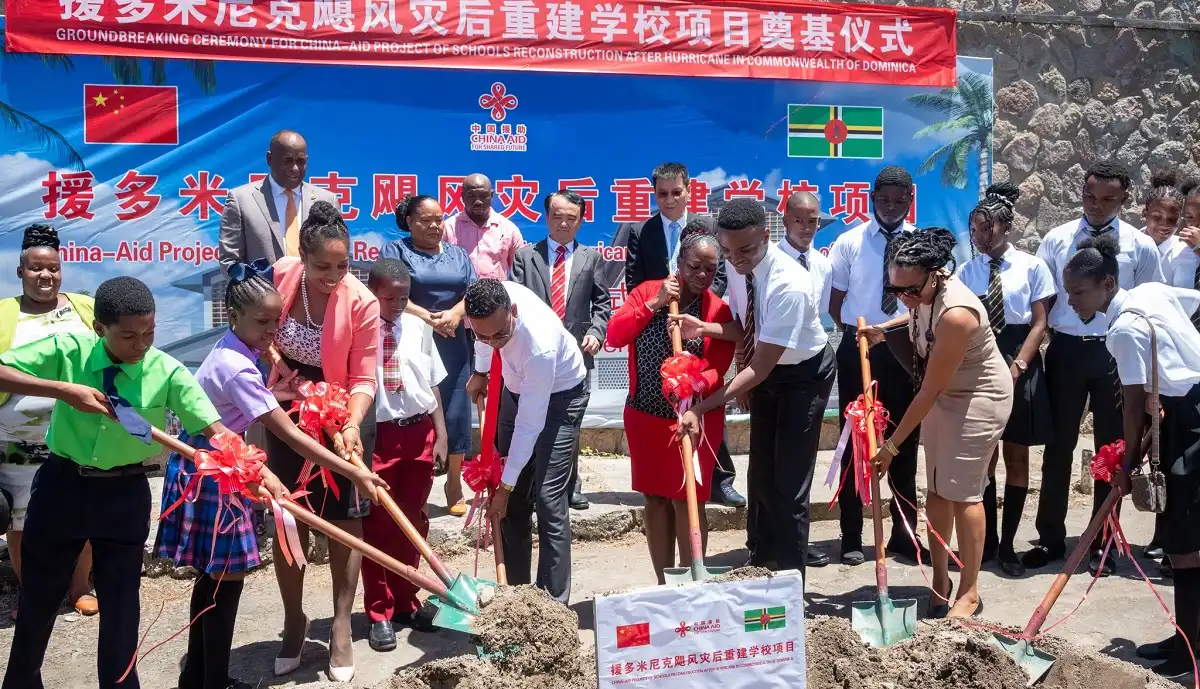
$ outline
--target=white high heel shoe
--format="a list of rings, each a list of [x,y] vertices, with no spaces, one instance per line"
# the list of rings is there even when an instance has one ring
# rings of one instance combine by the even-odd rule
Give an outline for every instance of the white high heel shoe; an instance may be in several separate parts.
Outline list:
[[[311,624],[311,620],[306,618],[303,637],[301,644],[301,652],[294,657],[289,657],[277,656],[274,662],[274,676],[280,676],[287,675],[299,668],[301,664],[301,658],[304,644],[307,639]]]
[[[332,657],[327,669],[329,678],[334,682],[341,683],[347,683],[353,680],[356,668],[354,665],[343,667],[336,667],[332,665]],[[329,646],[332,650],[332,637],[329,642]]]

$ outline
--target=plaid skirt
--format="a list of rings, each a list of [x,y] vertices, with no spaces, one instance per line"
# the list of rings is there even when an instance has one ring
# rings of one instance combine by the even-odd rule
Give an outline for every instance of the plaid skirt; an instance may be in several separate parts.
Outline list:
[[[223,506],[216,480],[203,476],[194,496],[180,504],[165,520],[160,518],[155,547],[156,557],[173,561],[176,567],[190,567],[209,573],[236,573],[249,571],[260,564],[252,503],[243,496],[225,497]],[[194,463],[173,452],[167,463],[161,509],[165,511],[179,499],[195,471]],[[197,449],[211,449],[207,437],[201,436],[188,438],[185,434],[184,440]]]

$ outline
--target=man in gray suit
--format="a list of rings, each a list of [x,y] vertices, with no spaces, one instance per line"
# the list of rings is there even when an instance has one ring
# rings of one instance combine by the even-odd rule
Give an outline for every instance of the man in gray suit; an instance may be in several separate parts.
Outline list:
[[[227,272],[232,264],[265,258],[273,263],[285,255],[299,256],[299,229],[314,202],[324,200],[339,208],[336,196],[326,189],[318,188],[304,182],[308,158],[306,141],[299,133],[283,129],[271,139],[265,160],[271,173],[264,180],[239,186],[229,192],[221,219],[219,236],[221,268]]]
[[[586,509],[590,506],[583,494],[578,468],[578,436],[590,396],[590,377],[594,362],[593,357],[603,346],[611,313],[611,299],[604,273],[605,261],[594,248],[579,244],[575,238],[581,226],[585,204],[585,200],[574,191],[562,190],[546,195],[545,204],[548,238],[534,244],[527,244],[517,251],[509,278],[532,291],[556,312],[566,328],[575,338],[583,354],[588,376],[583,396],[570,412],[576,431],[575,462],[571,479],[573,487],[569,502],[570,508],[578,510]]]

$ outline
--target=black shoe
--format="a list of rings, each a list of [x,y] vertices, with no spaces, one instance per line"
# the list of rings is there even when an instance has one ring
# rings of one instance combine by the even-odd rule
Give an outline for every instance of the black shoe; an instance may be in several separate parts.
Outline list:
[[[985,539],[985,543],[982,555],[981,562],[984,563],[991,562],[996,558],[999,551],[999,545],[997,541],[993,541],[989,539]]]
[[[1164,557],[1159,563],[1161,579],[1174,579],[1174,571],[1169,561],[1169,558]]]
[[[850,549],[843,549],[840,556],[841,563],[845,565],[852,566],[862,565],[865,561],[865,555],[860,546],[855,546]]]
[[[745,507],[747,503],[746,498],[736,491],[731,483],[725,483],[716,487],[711,496],[710,502],[721,505],[737,508]]]
[[[410,614],[397,614],[393,616],[392,622],[399,625],[406,627],[418,632],[427,633],[432,633],[437,631],[437,627],[433,624],[433,620],[437,613],[437,608],[427,603],[423,607]]]
[[[1040,545],[1036,545],[1026,552],[1021,557],[1021,562],[1026,568],[1033,569],[1037,569],[1045,567],[1050,563],[1065,557],[1065,546],[1060,546],[1056,548]]]
[[[997,555],[997,561],[1002,571],[1007,575],[1015,578],[1024,576],[1026,572],[1026,568],[1022,561],[1011,548],[1004,550],[1000,550]]]
[[[394,650],[397,646],[397,639],[391,622],[386,620],[372,623],[369,633],[369,645],[373,650],[383,652]]]
[[[569,499],[569,507],[574,510],[580,511],[589,509],[590,503],[582,493],[573,493]]]
[[[1191,660],[1181,658],[1179,654],[1174,654],[1172,658],[1161,664],[1150,668],[1151,672],[1165,679],[1176,681],[1183,681],[1192,679],[1194,669]]]
[[[888,544],[886,548],[887,552],[895,557],[902,558],[914,563],[917,563],[917,550],[914,546],[911,540],[900,541],[894,538]],[[927,565],[931,560],[929,551],[922,543],[920,546],[920,562]]]
[[[1174,650],[1177,638],[1176,634],[1162,641],[1138,646],[1135,651],[1135,655],[1140,658],[1152,661],[1162,661],[1170,658]]]
[[[1101,551],[1093,551],[1089,559],[1088,570],[1095,577],[1099,571],[1099,577],[1106,577],[1115,573],[1115,567],[1111,552],[1109,557],[1105,558],[1103,564],[1103,568],[1101,571],[1101,559],[1102,555]]]
[[[806,557],[806,566],[811,567],[818,568],[826,566],[830,563],[830,559],[828,555],[821,551],[813,550],[809,550]]]
[[[1163,560],[1165,557],[1165,553],[1162,547],[1156,543],[1152,543],[1147,545],[1143,552],[1143,557],[1147,559],[1156,560]]]
[[[945,596],[945,600],[931,593],[930,600],[927,613],[927,617],[931,619],[944,619],[949,614],[953,601],[954,584],[951,580],[949,589]]]

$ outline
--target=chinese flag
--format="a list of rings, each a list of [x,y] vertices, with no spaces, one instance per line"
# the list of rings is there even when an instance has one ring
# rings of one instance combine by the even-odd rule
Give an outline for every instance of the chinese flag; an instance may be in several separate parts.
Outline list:
[[[650,627],[649,623],[639,623],[630,625],[618,626],[616,630],[617,644],[617,649],[645,646],[650,645]]]
[[[173,86],[145,86],[84,84],[84,142],[88,144],[143,144],[178,145],[179,137],[177,88]]]

